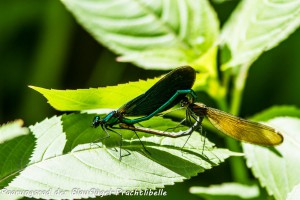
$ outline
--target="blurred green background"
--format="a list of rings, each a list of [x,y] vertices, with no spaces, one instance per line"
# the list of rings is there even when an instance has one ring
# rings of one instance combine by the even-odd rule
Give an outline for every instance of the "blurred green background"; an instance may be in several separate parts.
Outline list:
[[[76,22],[71,15],[58,0],[12,0],[8,1],[0,1],[0,120],[1,124],[20,118],[24,120],[26,126],[31,125],[55,114],[60,114],[48,105],[41,95],[26,86],[33,85],[47,88],[64,89],[73,89],[106,86],[149,78],[165,73],[165,71],[145,70],[128,63],[119,63],[115,61],[116,55],[99,44],[80,26]],[[241,116],[247,117],[274,105],[295,105],[300,107],[300,31],[299,29],[277,47],[263,54],[251,67],[244,93],[241,111]],[[168,198],[171,199],[188,196],[191,200],[198,198],[188,194],[188,187],[195,185],[208,185],[231,181],[228,162],[188,181],[167,187]],[[229,1],[221,4],[213,4],[218,14],[221,24],[225,22],[239,1]],[[217,137],[213,141],[222,146],[222,140]],[[125,197],[129,199],[142,197]]]

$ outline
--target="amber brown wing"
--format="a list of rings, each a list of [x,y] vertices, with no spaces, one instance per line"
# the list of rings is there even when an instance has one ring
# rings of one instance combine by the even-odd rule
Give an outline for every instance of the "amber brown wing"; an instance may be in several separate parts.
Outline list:
[[[207,107],[207,116],[211,123],[219,130],[225,134],[235,139],[246,142],[259,145],[266,146],[272,146],[280,144],[283,142],[283,138],[282,134],[275,129],[269,126],[259,123],[240,118],[224,112],[213,108]]]

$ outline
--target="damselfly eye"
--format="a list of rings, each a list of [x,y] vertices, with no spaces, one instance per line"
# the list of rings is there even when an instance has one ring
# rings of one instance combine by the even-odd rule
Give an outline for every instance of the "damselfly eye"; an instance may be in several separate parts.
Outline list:
[[[189,99],[186,97],[185,97],[181,100],[180,105],[181,107],[185,107],[189,105]]]
[[[100,118],[101,120],[100,116],[95,116],[93,120],[92,126],[95,128],[99,126],[100,124]]]

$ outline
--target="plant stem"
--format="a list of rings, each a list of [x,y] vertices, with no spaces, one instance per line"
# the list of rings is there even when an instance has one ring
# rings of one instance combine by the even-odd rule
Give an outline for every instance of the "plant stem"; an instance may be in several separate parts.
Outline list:
[[[231,103],[230,108],[230,113],[234,115],[239,115],[241,102],[242,100],[242,96],[249,67],[249,64],[241,66],[241,67],[236,77],[235,77]],[[230,162],[231,166],[232,174],[234,181],[242,183],[247,183],[249,182],[248,171],[243,158],[241,157],[231,157]],[[226,138],[226,143],[228,148],[233,151],[240,152],[242,151],[240,144],[236,141],[231,139],[232,138]]]
[[[240,110],[240,106],[241,104],[243,91],[245,86],[245,82],[247,77],[248,69],[248,65],[243,65],[245,66],[242,66],[238,74],[235,78],[233,91],[231,104],[230,107],[230,113],[234,115],[238,115]]]

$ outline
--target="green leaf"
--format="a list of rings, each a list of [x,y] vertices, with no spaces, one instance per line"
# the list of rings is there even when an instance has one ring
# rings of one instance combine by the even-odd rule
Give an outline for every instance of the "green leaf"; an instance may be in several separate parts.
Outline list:
[[[158,78],[145,81],[141,80],[137,82],[130,82],[126,84],[121,84],[116,86],[112,86],[100,88],[81,89],[75,90],[64,90],[46,89],[34,86],[28,86],[35,90],[44,95],[50,105],[56,109],[62,111],[77,111],[93,109],[108,108],[117,108],[121,106],[128,101],[139,95],[143,93],[147,90],[159,80]]]
[[[8,183],[18,175],[21,169],[25,167],[29,162],[30,155],[33,151],[35,140],[34,136],[29,132],[28,128],[20,127],[23,123],[22,120],[17,120],[17,121],[10,123],[4,125],[0,127],[0,134],[1,138],[0,149],[0,158],[1,162],[0,169],[0,190],[9,184]]]
[[[263,1],[259,0],[245,0],[240,2],[240,3],[226,24],[222,32],[222,37],[223,43],[231,50],[231,59],[222,65],[223,69],[229,67],[233,67],[254,62],[262,53],[274,47],[285,39],[299,27],[300,21],[300,1],[296,0],[267,0]]]
[[[273,107],[261,112],[261,113],[256,114],[255,116],[251,117],[252,120],[259,121],[268,121],[268,120],[273,118],[286,116],[300,118],[300,114],[299,109],[296,108],[298,107],[290,106],[273,106]]]
[[[145,92],[157,82],[159,78],[149,79],[146,81],[141,80],[137,82],[131,82],[124,84],[120,84],[116,86],[112,86],[100,88],[81,89],[75,90],[63,90],[47,89],[39,87],[33,86],[28,86],[37,91],[43,95],[47,99],[49,104],[56,109],[62,111],[80,111],[85,110],[107,108],[114,109],[118,108],[127,102],[139,95]],[[207,83],[209,80],[207,74],[197,74],[195,84],[194,86],[198,91],[207,89]],[[99,113],[99,110],[95,110],[94,113]]]
[[[29,134],[28,133],[28,129],[20,126],[24,125],[22,120],[16,120],[16,121],[2,125],[0,128],[0,144],[1,144],[7,141],[17,137],[20,136]]]
[[[89,114],[72,114],[59,117],[53,117],[35,125],[30,127],[36,139],[36,145],[31,157],[30,162],[26,167],[18,169],[23,171],[10,182],[2,194],[7,195],[6,191],[28,190],[45,191],[31,195],[35,198],[58,198],[62,199],[71,198],[83,198],[94,197],[102,194],[88,193],[72,193],[72,189],[77,188],[88,191],[95,187],[98,190],[133,190],[162,188],[166,185],[170,185],[176,182],[180,182],[217,165],[229,156],[240,155],[224,149],[218,149],[206,139],[204,147],[203,145],[204,139],[198,134],[193,134],[184,148],[181,148],[186,141],[187,137],[177,138],[172,138],[162,137],[144,133],[138,133],[145,146],[151,155],[145,153],[140,142],[132,131],[113,129],[123,135],[123,144],[121,153],[124,156],[120,162],[119,158],[120,150],[119,152],[120,135],[110,132],[111,137],[103,140],[96,144],[90,144],[96,140],[106,135],[101,128],[93,129],[90,125],[94,116]],[[142,124],[144,127],[153,127],[164,130],[177,125],[175,122],[160,117],[156,117]],[[57,189],[65,192],[61,194],[56,193]],[[125,156],[129,151],[130,155]]]
[[[207,200],[219,200],[217,199],[224,200],[231,200],[252,199],[257,199],[260,195],[259,187],[256,185],[245,185],[237,183],[222,183],[224,184],[216,185],[212,185],[208,187],[191,187],[190,190],[191,193],[199,196]]]
[[[79,23],[93,35],[95,39],[122,56],[119,60],[133,62],[145,68],[158,69],[169,69],[173,67],[192,63],[213,47],[219,34],[219,23],[215,12],[207,0],[196,1],[192,0],[183,1],[179,0],[169,1],[151,1],[143,0],[137,1],[125,0],[121,1],[117,0],[104,0],[100,1],[90,0],[62,0],[71,13],[75,16]]]
[[[299,198],[300,194],[300,184],[296,185],[298,186],[295,186],[293,190],[288,195],[287,200],[297,200]]]
[[[262,113],[261,116],[256,116],[256,120],[260,118],[266,120],[268,116],[270,117],[267,122],[267,123],[276,128],[283,133],[284,138],[284,142],[280,145],[273,148],[268,148],[247,144],[243,144],[244,153],[247,159],[247,165],[252,169],[253,173],[259,180],[262,186],[266,187],[269,194],[274,196],[277,199],[286,199],[288,194],[296,185],[300,184],[300,171],[296,169],[300,169],[300,153],[296,153],[300,151],[300,109],[297,110],[293,107],[276,107]],[[278,111],[276,116],[276,110]],[[289,116],[290,113],[293,116]]]

